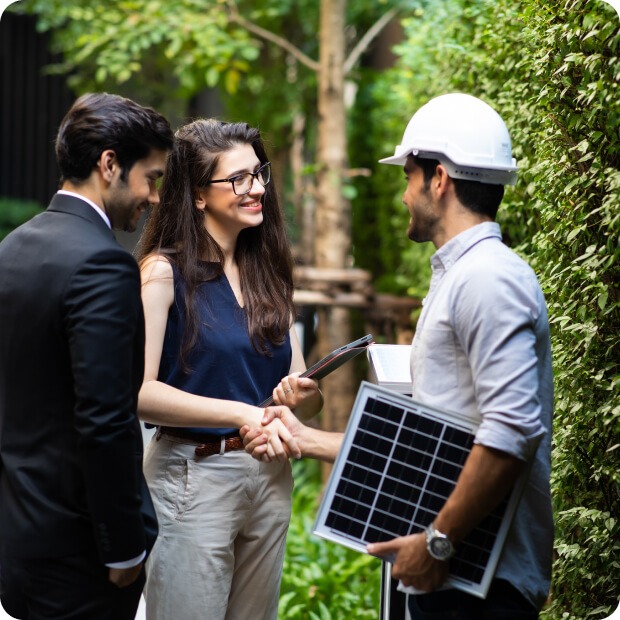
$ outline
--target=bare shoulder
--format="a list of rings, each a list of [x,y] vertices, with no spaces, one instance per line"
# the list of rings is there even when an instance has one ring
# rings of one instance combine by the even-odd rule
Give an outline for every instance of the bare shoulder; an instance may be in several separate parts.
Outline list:
[[[167,256],[159,254],[151,254],[143,259],[140,264],[141,279],[143,285],[153,282],[159,282],[166,281],[172,284],[173,280],[173,272],[171,264]]]

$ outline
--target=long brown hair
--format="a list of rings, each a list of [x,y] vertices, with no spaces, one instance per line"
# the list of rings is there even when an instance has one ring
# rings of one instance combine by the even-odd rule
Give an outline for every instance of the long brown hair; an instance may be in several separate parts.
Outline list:
[[[151,254],[165,255],[177,268],[185,282],[186,328],[180,353],[181,362],[186,369],[185,356],[196,342],[199,325],[198,314],[195,305],[195,292],[198,285],[223,273],[224,258],[221,248],[205,228],[203,214],[195,205],[196,190],[205,186],[212,177],[222,154],[239,145],[248,144],[252,146],[262,166],[268,160],[259,130],[244,123],[230,123],[213,119],[201,119],[184,126],[176,132],[174,147],[168,159],[162,187],[159,205],[154,206],[138,245],[137,257],[140,264]],[[258,226],[242,230],[238,237],[235,252],[235,259],[239,268],[241,289],[244,300],[250,338],[256,350],[269,355],[267,343],[282,344],[294,318],[292,260],[288,238],[274,183],[265,186],[263,198],[263,222]],[[206,256],[217,259],[218,269],[206,270],[201,260]]]

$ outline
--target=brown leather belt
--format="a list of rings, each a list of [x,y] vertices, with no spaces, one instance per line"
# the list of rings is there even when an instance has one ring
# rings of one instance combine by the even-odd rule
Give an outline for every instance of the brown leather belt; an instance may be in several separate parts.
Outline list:
[[[182,428],[168,427],[159,427],[157,435],[157,440],[163,435],[169,435],[176,438],[184,440],[192,444],[196,444],[195,453],[196,457],[206,457],[231,451],[240,450],[244,448],[242,440],[238,432],[226,435],[222,435],[195,433]]]

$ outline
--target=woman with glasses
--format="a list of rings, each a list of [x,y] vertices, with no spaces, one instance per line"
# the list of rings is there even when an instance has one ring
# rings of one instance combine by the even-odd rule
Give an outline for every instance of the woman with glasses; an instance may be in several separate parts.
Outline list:
[[[159,428],[145,455],[145,473],[158,514],[160,533],[147,566],[146,602],[148,620],[207,618],[213,620],[256,618],[275,620],[286,533],[291,509],[292,478],[288,455],[299,455],[298,447],[279,419],[269,426],[269,458],[259,462],[244,451],[238,430],[241,426],[260,427],[263,411],[257,405],[272,394],[277,404],[290,406],[302,419],[318,413],[323,401],[315,381],[298,376],[306,368],[293,325],[294,320],[292,261],[282,215],[260,133],[246,124],[200,119],[180,129],[168,161],[160,198],[146,225],[139,247],[146,329],[146,366],[138,407],[141,419]]]

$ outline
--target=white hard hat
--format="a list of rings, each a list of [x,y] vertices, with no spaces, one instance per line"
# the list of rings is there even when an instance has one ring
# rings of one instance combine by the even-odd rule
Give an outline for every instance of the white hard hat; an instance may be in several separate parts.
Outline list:
[[[395,148],[394,156],[381,159],[379,163],[404,165],[409,154],[427,159],[437,159],[445,166],[450,177],[492,184],[515,185],[517,177],[516,160],[512,157],[511,140],[504,122],[497,112],[487,104],[473,96],[459,93],[451,93],[434,98],[419,109],[410,120],[403,135],[402,143]]]

